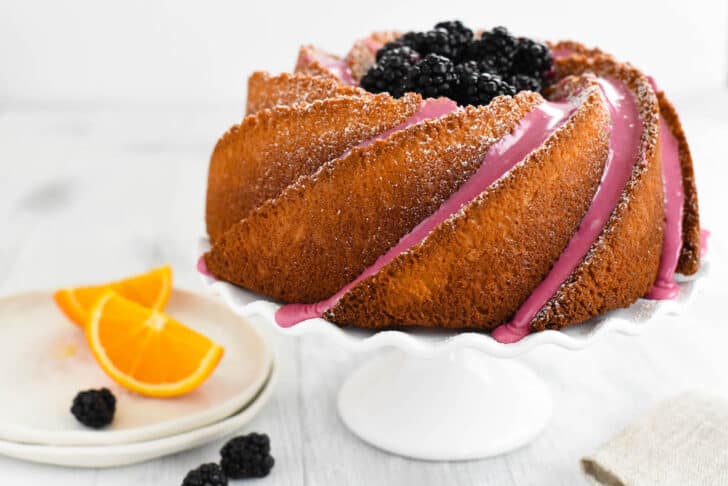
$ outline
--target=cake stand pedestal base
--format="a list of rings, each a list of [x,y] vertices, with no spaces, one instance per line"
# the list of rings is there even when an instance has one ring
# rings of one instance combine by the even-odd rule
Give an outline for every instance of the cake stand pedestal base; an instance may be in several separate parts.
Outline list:
[[[397,350],[376,357],[353,372],[346,380],[339,392],[338,405],[340,417],[351,431],[365,441],[379,448],[400,455],[423,460],[468,460],[503,454],[532,441],[546,425],[552,413],[552,398],[544,382],[527,368],[511,360],[493,358],[470,348],[461,349],[429,357],[419,357]]]

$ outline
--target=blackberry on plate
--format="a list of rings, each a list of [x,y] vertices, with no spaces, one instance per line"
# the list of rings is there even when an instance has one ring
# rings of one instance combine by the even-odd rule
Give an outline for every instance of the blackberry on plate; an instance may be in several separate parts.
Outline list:
[[[220,464],[225,474],[232,479],[259,477],[267,476],[274,465],[274,459],[270,454],[270,441],[266,434],[251,433],[247,435],[236,437],[227,442],[220,451],[221,456],[221,460]]]
[[[228,486],[228,480],[219,465],[214,463],[206,463],[188,472],[183,481],[181,486]]]
[[[487,105],[494,98],[501,95],[515,95],[515,89],[496,75],[488,73],[477,73],[466,76],[461,80],[457,96],[457,100],[460,104],[481,105]]]
[[[446,57],[431,53],[427,55],[409,70],[407,76],[407,90],[419,93],[426,97],[449,96],[454,90],[456,80],[453,63]]]
[[[515,74],[524,74],[538,79],[543,80],[552,68],[553,62],[552,56],[550,50],[545,44],[526,38],[519,38],[513,57],[512,72]]]
[[[79,392],[74,399],[70,410],[79,422],[89,427],[96,428],[101,428],[108,425],[112,422],[116,406],[116,399],[109,389],[102,388],[97,390],[91,389]]]
[[[530,76],[522,74],[517,74],[511,76],[507,78],[508,83],[515,88],[516,92],[527,90],[535,92],[540,92],[542,85],[541,80]]]
[[[419,57],[417,53],[409,47],[402,46],[386,51],[380,58],[367,72],[361,80],[361,86],[372,93],[388,92],[395,97],[399,97],[403,95],[405,91],[405,82],[408,71],[417,61]]]

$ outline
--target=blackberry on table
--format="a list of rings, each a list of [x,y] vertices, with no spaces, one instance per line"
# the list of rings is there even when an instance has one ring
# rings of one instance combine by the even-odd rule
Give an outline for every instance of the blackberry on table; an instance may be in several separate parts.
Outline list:
[[[551,52],[545,44],[526,38],[520,38],[513,55],[512,72],[515,74],[524,74],[535,78],[539,80],[543,80],[552,68],[553,62]]]
[[[419,57],[415,51],[406,46],[401,46],[385,52],[375,64],[369,70],[361,80],[361,86],[365,89],[373,93],[386,92],[395,97],[399,97],[403,95],[405,91],[405,82],[407,74],[412,66],[416,63]]]
[[[417,92],[426,97],[448,96],[454,91],[456,78],[452,61],[445,57],[435,54],[427,54],[425,57],[410,69],[407,75],[407,90]]]
[[[247,435],[236,437],[227,442],[220,451],[221,456],[221,460],[220,464],[224,473],[232,479],[259,477],[267,476],[274,465],[274,459],[270,454],[270,441],[266,434],[251,433]]]
[[[229,481],[219,465],[214,463],[206,463],[188,472],[183,481],[181,486],[227,486]]]
[[[515,95],[515,89],[496,75],[488,73],[477,73],[466,76],[461,80],[457,96],[457,100],[460,104],[481,105],[487,105],[494,98],[501,95]]]
[[[110,390],[106,388],[102,388],[97,390],[93,389],[79,392],[74,399],[70,411],[79,422],[89,427],[96,428],[101,428],[107,426],[112,422],[116,406],[116,399]]]

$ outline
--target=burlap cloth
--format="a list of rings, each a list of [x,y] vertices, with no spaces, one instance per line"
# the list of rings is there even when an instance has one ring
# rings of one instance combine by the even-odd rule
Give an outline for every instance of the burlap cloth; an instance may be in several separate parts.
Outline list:
[[[728,485],[728,400],[700,392],[689,392],[663,402],[602,446],[594,455],[582,459],[582,469],[593,484],[616,486],[687,486],[698,485],[703,486]]]

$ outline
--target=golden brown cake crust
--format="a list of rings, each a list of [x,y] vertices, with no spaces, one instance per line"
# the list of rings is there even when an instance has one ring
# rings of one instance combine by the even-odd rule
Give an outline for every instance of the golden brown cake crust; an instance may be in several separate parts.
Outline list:
[[[205,257],[208,268],[216,276],[261,293],[289,302],[314,302],[327,298],[353,279],[415,226],[437,209],[478,167],[487,148],[508,131],[542,99],[534,93],[524,93],[514,98],[499,98],[486,107],[462,109],[440,118],[419,123],[363,148],[356,148],[346,157],[326,163],[314,176],[302,177],[274,200],[269,201],[226,232]]]
[[[339,324],[373,328],[413,325],[490,329],[508,319],[543,279],[576,230],[599,183],[609,148],[609,115],[596,82],[582,78],[578,82],[583,92],[578,108],[567,122],[540,147],[451,219],[438,227],[420,244],[398,257],[373,276],[363,281],[346,294],[325,317]]]
[[[686,275],[694,274],[698,269],[700,264],[700,233],[699,210],[696,184],[694,174],[692,158],[687,140],[676,111],[663,91],[657,91],[660,112],[678,143],[685,198],[684,202],[682,227],[683,235],[683,245],[676,271]],[[555,52],[559,52],[579,54],[592,58],[598,56],[608,56],[613,57],[597,48],[589,48],[580,43],[572,41],[549,42],[550,49]]]
[[[374,32],[367,38],[356,41],[346,58],[346,60],[351,70],[353,78],[359,82],[376,60],[376,50],[386,43],[395,39],[401,35],[398,31],[384,31],[382,32]]]
[[[592,72],[600,76],[613,77],[623,82],[634,94],[643,127],[635,167],[619,201],[604,229],[583,260],[557,292],[531,322],[532,330],[557,329],[583,321],[612,309],[628,306],[647,293],[656,279],[661,254],[664,218],[661,160],[659,152],[659,112],[656,96],[645,76],[628,64],[618,63],[610,56],[596,56],[588,58],[580,54],[556,60],[556,68],[559,76]]]
[[[321,77],[315,77],[305,74],[296,73],[292,74],[284,73],[277,76],[272,76],[265,72],[259,71],[254,73],[249,77],[247,94],[246,115],[254,114],[264,109],[270,108],[281,105],[291,105],[301,102],[310,102],[322,99],[343,96],[352,96],[366,94],[361,88],[350,86],[342,86],[337,80]]]
[[[300,48],[295,68],[295,73],[304,74],[316,77],[321,77],[331,79],[341,84],[341,80],[334,75],[331,71],[322,66],[320,62],[315,58],[314,53],[317,49],[310,45],[305,45]],[[340,57],[326,53],[333,58],[338,59]]]
[[[402,123],[418,109],[421,103],[421,97],[411,92],[398,100],[386,95],[367,95],[332,98],[289,106],[278,106],[245,118],[241,124],[233,127],[218,141],[211,158],[208,179],[206,218],[208,233],[214,243],[226,229],[243,218],[253,209],[269,199],[275,197],[285,188],[303,174],[311,174],[325,162],[339,156],[354,146]]]
[[[691,153],[681,124],[676,111],[663,92],[659,90],[657,94],[661,113],[667,125],[677,140],[682,173],[684,197],[682,230],[683,236],[683,244],[677,268],[678,272],[687,275],[694,274],[699,269],[701,252],[699,213],[697,193]]]
[[[310,45],[301,48],[295,74],[275,76],[254,72],[249,81],[248,112],[257,114],[232,129],[219,141],[211,160],[206,221],[214,248],[204,256],[209,270],[219,278],[284,301],[313,302],[327,298],[351,280],[441,204],[474,172],[487,148],[536,104],[537,95],[520,93],[514,101],[499,97],[487,107],[472,108],[414,126],[336,160],[349,148],[403,121],[419,102],[402,107],[387,95],[377,95],[389,119],[380,121],[381,110],[371,109],[366,116],[346,117],[348,101],[374,98],[355,87],[346,86],[318,62]],[[542,147],[449,221],[435,229],[426,240],[347,293],[325,317],[340,324],[376,328],[404,325],[490,329],[508,320],[546,274],[575,231],[596,186],[605,157],[604,104],[594,102],[593,88],[583,105],[552,144]],[[677,271],[688,274],[696,272],[701,254],[697,198],[691,155],[676,112],[662,92],[655,94],[645,75],[599,50],[565,40],[548,46],[571,54],[554,62],[558,78],[574,75],[565,86],[586,82],[590,73],[621,79],[635,94],[644,125],[639,158],[621,198],[605,228],[584,259],[531,323],[532,331],[566,327],[615,308],[628,306],[650,289],[656,277],[662,246],[664,210],[658,139],[660,113],[678,141],[685,196],[683,245]],[[375,54],[363,43],[346,58],[355,79],[361,76]]]

